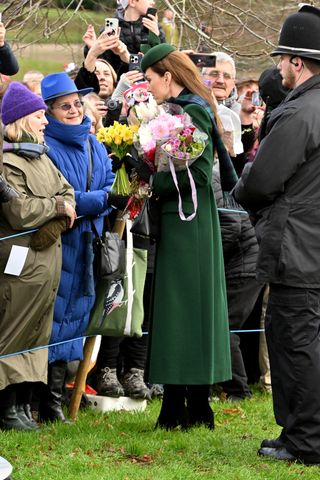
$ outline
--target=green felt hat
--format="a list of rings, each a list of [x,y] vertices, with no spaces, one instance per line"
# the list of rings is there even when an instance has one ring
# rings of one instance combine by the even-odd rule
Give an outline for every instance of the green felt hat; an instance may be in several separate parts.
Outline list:
[[[150,66],[151,66],[161,60],[169,54],[177,50],[176,49],[173,45],[171,45],[166,43],[162,43],[151,48],[144,56],[141,63],[141,68],[144,73]]]

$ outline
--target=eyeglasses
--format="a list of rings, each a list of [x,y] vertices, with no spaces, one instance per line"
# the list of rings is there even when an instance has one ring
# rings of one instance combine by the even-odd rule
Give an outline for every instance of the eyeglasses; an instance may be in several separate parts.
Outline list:
[[[205,74],[215,79],[220,77],[221,75],[224,79],[225,80],[229,80],[233,79],[233,77],[230,73],[216,70],[212,70]]]
[[[52,108],[57,108],[62,110],[64,111],[68,111],[72,108],[74,107],[78,109],[82,108],[84,104],[82,101],[78,100],[72,104],[68,103],[64,103],[60,105],[58,105]]]

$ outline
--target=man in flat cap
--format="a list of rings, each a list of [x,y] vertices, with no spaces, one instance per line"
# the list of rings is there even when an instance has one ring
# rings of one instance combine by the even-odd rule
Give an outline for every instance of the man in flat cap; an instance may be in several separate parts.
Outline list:
[[[256,229],[260,242],[257,270],[258,279],[263,283],[270,283],[270,294],[265,326],[270,360],[274,411],[276,422],[283,428],[277,439],[263,441],[258,454],[279,460],[298,461],[311,465],[320,464],[320,211],[320,9],[304,4],[299,11],[287,17],[280,33],[279,45],[272,54],[280,56],[278,66],[282,79],[282,85],[292,90],[281,105],[272,112],[267,125],[266,135],[251,166],[247,165],[233,195],[240,204],[257,215]]]

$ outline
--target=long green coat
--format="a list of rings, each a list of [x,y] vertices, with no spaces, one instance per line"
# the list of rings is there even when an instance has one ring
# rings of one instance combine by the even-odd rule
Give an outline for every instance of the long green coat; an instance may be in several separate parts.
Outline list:
[[[15,276],[3,273],[13,245],[29,247],[31,234],[0,241],[0,356],[38,346],[47,345],[51,336],[54,303],[61,273],[61,241],[59,240],[51,246],[41,251],[35,251],[30,248],[20,276]],[[8,182],[21,196],[0,205],[0,238],[15,235],[20,231],[38,228],[48,221],[58,216],[55,197],[61,197],[74,206],[74,191],[46,155],[34,159],[30,159],[7,152],[3,157],[4,176]],[[48,349],[40,350],[0,359],[0,390],[11,384],[24,382],[47,381]]]
[[[154,299],[148,363],[148,380],[152,383],[175,384],[211,384],[223,381],[231,378],[229,334],[224,269],[220,230],[217,210],[211,185],[214,152],[211,137],[211,120],[204,108],[191,103],[184,108],[197,126],[209,135],[209,141],[202,156],[193,163],[190,168],[197,187],[198,207],[197,216],[191,221],[181,221],[178,212],[178,196],[170,172],[159,172],[154,175],[154,191],[160,198],[162,204],[161,225],[161,238],[158,244],[155,270]],[[183,200],[183,210],[186,215],[193,212],[189,180],[186,171],[179,171],[177,175],[180,192]]]

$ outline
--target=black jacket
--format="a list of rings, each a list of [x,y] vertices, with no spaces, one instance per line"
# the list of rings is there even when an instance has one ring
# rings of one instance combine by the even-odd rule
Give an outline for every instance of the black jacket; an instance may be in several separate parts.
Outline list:
[[[291,92],[280,106],[272,112],[267,128],[267,135],[262,142],[253,163],[246,165],[242,176],[235,188],[234,196],[239,203],[256,213],[258,218],[256,228],[260,247],[257,268],[259,281],[277,283],[291,286],[311,288],[320,288],[320,76],[316,75],[306,81]]]
[[[10,75],[8,76],[14,75],[18,72],[19,68],[18,62],[17,61],[11,49],[11,48],[7,42],[5,42],[5,44],[1,47],[0,48],[0,73],[6,75]]]
[[[122,8],[118,8],[114,17],[119,19],[119,27],[121,28],[120,35],[120,39],[127,47],[130,54],[136,54],[142,51],[140,46],[143,44],[154,46],[150,40],[149,30],[143,28],[142,17],[135,21],[126,21],[124,18],[124,12]],[[118,56],[109,50],[104,52],[100,57],[103,58],[110,63],[117,73],[119,75],[128,70],[128,65],[122,62]],[[159,23],[160,39],[160,43],[164,43],[166,41],[164,32]],[[89,48],[85,47],[85,56],[87,53]],[[151,36],[154,35],[151,31]]]
[[[241,207],[234,202],[234,210],[242,211],[242,213],[232,212],[233,208],[226,211],[219,210],[219,217],[224,258],[225,274],[227,279],[236,278],[254,278],[256,275],[256,265],[258,254],[258,245],[255,232],[248,215]],[[215,166],[213,170],[212,182],[216,203],[218,208],[224,208],[224,202],[219,173]]]

